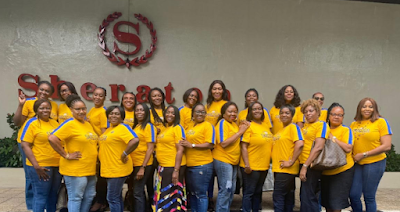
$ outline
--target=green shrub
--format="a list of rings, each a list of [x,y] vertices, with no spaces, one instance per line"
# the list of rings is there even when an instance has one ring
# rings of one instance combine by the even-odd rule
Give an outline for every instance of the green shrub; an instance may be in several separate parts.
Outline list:
[[[394,151],[394,146],[392,143],[391,148],[391,150],[387,153],[387,157],[386,170],[384,171],[391,172],[399,172],[400,170],[400,154],[396,154],[395,149]]]
[[[22,160],[21,156],[16,139],[18,133],[19,127],[15,126],[13,122],[13,118],[14,114],[7,114],[7,122],[12,130],[13,128],[13,133],[11,137],[7,137],[0,139],[0,167],[22,167]]]

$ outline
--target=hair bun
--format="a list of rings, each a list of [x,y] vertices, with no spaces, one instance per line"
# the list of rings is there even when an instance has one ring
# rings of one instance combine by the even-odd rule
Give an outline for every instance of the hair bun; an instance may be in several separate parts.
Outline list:
[[[73,94],[69,95],[66,99],[65,102],[68,107],[71,107],[73,103],[73,102],[78,101],[82,101],[80,97],[79,96],[75,94]]]

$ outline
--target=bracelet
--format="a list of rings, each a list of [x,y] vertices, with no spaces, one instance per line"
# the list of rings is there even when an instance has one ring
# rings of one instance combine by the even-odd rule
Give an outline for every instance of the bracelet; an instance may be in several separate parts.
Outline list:
[[[67,155],[66,154],[65,159],[69,159],[70,156],[68,152]]]
[[[302,166],[307,168],[309,166],[305,164],[302,164],[304,165]]]
[[[179,172],[179,169],[175,169],[174,167],[174,172]]]
[[[368,157],[368,151],[366,152],[364,152],[363,155],[364,158]]]
[[[129,156],[128,155],[124,150],[123,153],[125,156]]]

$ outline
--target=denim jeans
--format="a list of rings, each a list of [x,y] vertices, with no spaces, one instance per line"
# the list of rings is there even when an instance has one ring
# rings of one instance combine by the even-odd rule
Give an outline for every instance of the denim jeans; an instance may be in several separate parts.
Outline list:
[[[153,167],[150,165],[145,168],[145,170],[143,178],[139,180],[136,180],[136,176],[141,167],[139,166],[134,167],[133,174],[133,183],[134,209],[135,212],[145,212],[146,210],[146,206],[149,204],[146,204],[146,199],[145,188],[146,182],[150,179],[148,178],[153,178]],[[148,196],[149,200],[153,198],[152,196]],[[147,188],[150,189],[150,190],[155,188]]]
[[[68,176],[64,176],[66,186],[68,195],[68,211],[79,212],[88,212],[90,208],[92,201],[96,194],[96,176],[88,176],[80,177]]]
[[[208,207],[208,201],[207,192],[208,188],[213,172],[213,163],[209,163],[204,165],[198,166],[187,167],[187,180],[189,189],[191,193],[190,199],[190,203],[192,212],[206,212]]]
[[[216,203],[216,211],[221,212],[230,212],[230,206],[232,202],[234,193],[236,188],[237,168],[238,167],[224,162],[222,162],[214,159],[214,170],[217,176],[218,184],[218,195]]]
[[[364,199],[366,207],[366,212],[375,212],[377,209],[375,197],[378,186],[381,179],[385,170],[386,164],[386,159],[373,163],[363,165],[355,164],[355,169],[352,186],[350,192],[350,196],[351,206],[354,212],[362,212],[362,204],[360,199],[362,194],[363,194]]]
[[[249,174],[248,174],[244,172],[244,168],[240,167],[243,179],[243,191],[242,206],[243,212],[259,211],[260,207],[261,200],[262,190],[263,185],[268,172],[268,170],[262,171],[254,171],[254,170]]]
[[[43,179],[39,179],[39,177],[34,167],[32,166],[27,166],[28,173],[30,177],[32,183],[33,189],[33,204],[32,204],[34,212],[42,212],[46,209],[47,212],[56,212],[56,207],[58,196],[58,191],[60,187],[62,177],[59,173],[59,167],[44,167],[50,170],[46,173],[50,176],[49,177],[48,181],[44,181]]]
[[[319,212],[320,210],[319,198],[320,194],[319,192],[320,190],[320,180],[322,175],[322,171],[313,169],[312,168],[308,168],[306,176],[306,180],[305,182],[301,182],[300,194],[300,198],[301,202],[300,209],[301,212]],[[301,165],[300,169],[300,171],[302,167]]]
[[[22,157],[22,162],[25,175],[25,200],[28,211],[33,209],[33,190],[32,183],[30,177],[28,173],[26,162],[26,156],[23,150],[22,151],[21,143],[18,143],[18,147]]]
[[[110,211],[115,212],[123,212],[124,210],[124,201],[122,197],[122,193],[123,185],[127,177],[122,177],[118,178],[108,178],[107,181],[107,200],[109,204]]]
[[[294,195],[295,187],[295,178],[296,176],[291,174],[285,173],[274,173],[274,186],[273,197],[274,211],[277,212],[293,212],[293,209],[295,201],[295,193]]]

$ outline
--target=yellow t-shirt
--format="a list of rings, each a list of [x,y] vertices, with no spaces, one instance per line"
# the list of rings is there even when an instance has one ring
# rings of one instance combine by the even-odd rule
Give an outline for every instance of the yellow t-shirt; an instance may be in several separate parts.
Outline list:
[[[163,122],[156,122],[152,113],[151,108],[150,111],[150,122],[157,128],[161,130],[162,130],[166,127],[164,127]],[[164,121],[163,112],[163,110],[161,109],[155,109],[156,112],[162,121]],[[157,130],[156,133],[157,135]]]
[[[201,144],[208,143],[215,144],[215,130],[213,125],[206,121],[196,125],[191,128],[186,132],[187,140],[188,141],[193,144]],[[188,167],[204,165],[213,162],[213,158],[212,154],[211,149],[188,148],[186,148],[186,159]]]
[[[270,112],[270,116],[272,120],[272,133],[274,134],[281,130],[283,127],[283,125],[281,121],[280,122],[280,118],[279,111],[280,113],[280,108],[276,108],[275,106],[271,108]],[[293,117],[293,123],[302,122],[304,122],[304,116],[302,112],[301,111],[301,107],[299,106],[295,108],[295,113]]]
[[[106,115],[106,108],[104,105],[103,107],[97,108],[93,107],[87,114],[87,120],[92,126],[97,135],[100,136],[102,133],[101,128],[108,128],[109,126],[109,124]]]
[[[134,123],[134,111],[128,112],[130,111],[125,111],[125,116],[124,123],[128,125],[132,128]]]
[[[48,137],[52,131],[60,125],[56,121],[51,119],[47,122],[42,120],[38,120],[36,116],[26,121],[23,127],[22,134],[20,139],[25,142],[31,143],[33,144],[32,149],[33,154],[39,165],[39,166],[46,167],[44,166],[58,167],[59,165],[60,156],[51,146],[48,140]],[[32,166],[32,163],[28,160],[26,160],[26,165]]]
[[[137,148],[130,154],[133,161],[133,166],[142,166],[144,161],[147,149],[147,143],[155,143],[156,141],[156,137],[157,131],[154,125],[150,123],[149,122],[143,130],[141,127],[142,126],[138,124],[134,129],[134,131],[138,137],[139,139],[139,144]],[[150,158],[147,164],[145,165],[149,165],[153,164],[153,154],[151,154]]]
[[[182,106],[179,108],[180,114],[180,123],[182,127],[186,130],[193,126],[194,124],[193,120],[192,122],[192,116],[191,118],[192,113],[192,109],[184,106]]]
[[[332,130],[331,131],[332,135],[336,137],[338,141],[339,142],[343,142],[347,144],[353,144],[353,134],[351,129],[347,126],[342,125]],[[323,171],[322,175],[335,175],[345,171],[353,167],[354,165],[354,161],[352,156],[352,152],[348,152],[350,153],[346,153],[346,158],[347,164],[341,167],[335,168],[337,169],[327,170]]]
[[[353,154],[363,153],[369,151],[373,150],[381,145],[380,138],[385,135],[392,135],[392,131],[389,124],[385,118],[380,118],[373,123],[369,120],[359,122],[355,121],[350,125],[354,135],[354,141]],[[380,153],[382,154],[372,156],[365,158],[358,162],[361,165],[377,162],[386,158],[386,153]]]
[[[156,149],[157,161],[159,162],[160,166],[167,167],[174,167],[175,165],[175,161],[177,153],[176,145],[181,139],[186,137],[184,129],[181,125],[178,125],[174,126],[170,126],[163,129],[157,137]],[[187,165],[186,164],[186,157],[184,153],[182,157],[181,166]]]
[[[265,123],[260,124],[253,122],[251,122],[250,126],[242,136],[240,141],[244,142],[249,143],[248,147],[247,147],[249,163],[251,169],[258,171],[264,171],[269,169],[270,164],[272,147],[273,143],[273,136],[268,127]],[[245,168],[245,165],[242,156],[240,159],[240,166]]]
[[[326,108],[321,108],[321,113],[319,119],[321,121],[325,121],[326,123],[328,109]],[[305,122],[304,120],[303,122]]]
[[[294,164],[290,167],[284,168],[280,168],[280,160],[287,161],[292,160],[293,152],[294,154],[295,142],[298,141],[303,140],[303,135],[301,131],[300,127],[293,123],[282,129],[274,135],[274,142],[272,153],[272,171],[279,173],[286,173],[296,175],[299,173],[299,161],[295,160]]]
[[[27,117],[25,121],[21,126],[23,126],[27,120],[28,120],[36,115],[33,108],[35,101],[36,103],[37,98],[35,97],[33,98],[27,98],[26,101],[23,106],[22,111],[22,115]],[[51,104],[52,108],[50,115],[50,118],[54,120],[57,120],[58,108],[57,104],[53,101],[49,100]],[[21,140],[20,140],[22,132],[22,127],[21,127],[18,133],[17,139],[18,143],[21,143]]]
[[[64,103],[63,103],[59,105],[58,116],[58,123],[61,124],[66,120],[73,117],[72,113],[69,107]]]
[[[240,142],[240,138],[239,138],[224,149],[221,145],[222,142],[231,137],[239,131],[239,128],[235,122],[230,123],[224,119],[221,119],[218,123],[216,127],[216,139],[216,145],[214,146],[214,150],[212,151],[213,155],[213,158],[222,162],[234,165],[237,165],[239,162],[241,153]]]
[[[264,115],[265,117],[263,122],[268,126],[270,127],[268,128],[272,128],[272,123],[270,117],[269,112],[265,107],[264,109]],[[245,121],[248,114],[248,110],[247,108],[243,110],[239,113],[238,118],[238,122],[236,123],[240,124],[240,122]]]
[[[222,100],[221,100],[217,102],[213,101],[210,106],[211,107],[206,106],[205,108],[207,113],[205,120],[209,122],[214,126],[216,126],[218,120],[221,114],[221,110],[222,106],[228,101]]]
[[[313,144],[316,138],[322,138],[329,139],[330,129],[326,122],[322,121],[317,121],[311,124],[309,123],[305,123],[303,129],[302,127],[302,131],[304,136],[304,144],[302,152],[299,157],[300,163],[300,164],[304,164],[308,158],[310,154],[312,147]]]
[[[80,177],[87,176],[92,176],[96,174],[96,164],[98,152],[97,151],[98,137],[90,123],[85,121],[84,124],[73,118],[71,118],[62,123],[60,126],[51,133],[57,137],[63,142],[64,142],[69,153],[80,151],[83,156],[78,160],[68,160],[64,158],[60,158],[60,174],[70,176]]]
[[[101,177],[108,178],[114,178],[123,177],[127,176],[131,174],[133,170],[133,164],[130,156],[126,164],[121,161],[121,156],[125,150],[130,140],[138,137],[129,125],[121,123],[117,126],[108,128],[99,138],[99,158],[101,166]]]

